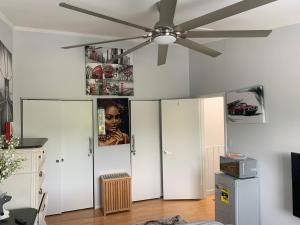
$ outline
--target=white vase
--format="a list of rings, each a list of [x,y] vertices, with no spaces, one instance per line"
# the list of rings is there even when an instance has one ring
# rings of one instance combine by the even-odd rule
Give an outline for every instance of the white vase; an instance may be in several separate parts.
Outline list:
[[[3,213],[4,214],[0,215],[0,221],[3,220],[7,219],[8,217],[9,219],[9,211],[4,208],[4,205],[3,207]]]
[[[9,218],[9,211],[6,209],[5,208],[4,204],[11,200],[11,197],[6,195],[6,192],[4,192],[0,191],[0,202],[5,202],[2,207],[4,208],[1,209],[0,207],[0,221]],[[0,206],[1,208],[1,203]]]

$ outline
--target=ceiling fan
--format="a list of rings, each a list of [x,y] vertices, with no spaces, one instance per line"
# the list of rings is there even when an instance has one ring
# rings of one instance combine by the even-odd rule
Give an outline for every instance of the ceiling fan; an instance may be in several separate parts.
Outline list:
[[[168,45],[172,43],[178,44],[196,51],[212,57],[216,57],[222,53],[193,41],[187,38],[215,38],[238,37],[267,37],[273,30],[235,30],[209,31],[203,30],[191,31],[191,30],[223,19],[255,8],[278,0],[244,0],[207,14],[183,23],[176,25],[173,23],[177,0],[161,0],[157,3],[160,15],[159,20],[153,28],[149,28],[104,15],[81,8],[65,3],[60,3],[59,6],[72,10],[90,15],[125,25],[139,29],[147,33],[140,36],[130,37],[112,40],[90,43],[68,46],[62,48],[66,49],[80,47],[90,45],[102,44],[122,41],[136,39],[147,39],[146,41],[134,47],[111,59],[111,62],[147,45],[155,41],[158,45],[158,65],[162,65],[166,63],[168,49]]]

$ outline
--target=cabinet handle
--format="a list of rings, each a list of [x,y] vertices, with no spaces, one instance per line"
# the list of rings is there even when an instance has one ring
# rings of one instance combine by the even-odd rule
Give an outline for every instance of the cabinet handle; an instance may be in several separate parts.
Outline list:
[[[42,212],[43,211],[44,213],[46,206],[46,204],[44,204]]]
[[[134,155],[136,155],[135,144],[135,137],[136,136],[132,135],[131,140],[131,153]]]
[[[39,190],[39,194],[42,195],[43,193],[43,189],[41,187]]]
[[[93,140],[90,136],[89,139],[89,150],[88,157],[92,156],[93,154]]]
[[[42,177],[43,175],[43,171],[40,171],[39,173],[39,177]]]
[[[40,155],[37,157],[40,159],[43,157]]]
[[[61,162],[64,162],[64,158],[63,159],[62,157]]]
[[[59,160],[57,158],[56,163],[59,163]]]

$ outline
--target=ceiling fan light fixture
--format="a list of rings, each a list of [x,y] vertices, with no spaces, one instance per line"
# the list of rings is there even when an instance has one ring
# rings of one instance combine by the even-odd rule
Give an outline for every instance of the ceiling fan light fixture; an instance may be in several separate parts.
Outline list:
[[[174,35],[170,34],[162,34],[164,35],[159,35],[155,37],[154,38],[154,42],[161,45],[166,45],[174,43],[176,41],[176,37]]]

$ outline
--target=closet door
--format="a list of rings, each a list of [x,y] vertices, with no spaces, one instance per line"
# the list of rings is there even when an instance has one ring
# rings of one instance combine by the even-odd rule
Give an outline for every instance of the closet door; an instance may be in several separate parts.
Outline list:
[[[160,124],[159,101],[131,101],[131,131],[132,139],[131,143],[132,165],[132,197],[133,201],[138,201],[142,200],[160,198],[162,193],[161,188],[161,179],[160,134]]]
[[[203,164],[201,140],[200,105],[199,99],[182,99],[180,100],[163,100],[161,103],[162,129],[163,170],[163,193],[164,199],[198,199],[203,198]]]
[[[92,101],[63,101],[61,106],[62,110],[62,156],[63,161],[62,166],[62,211],[64,212],[93,207],[93,152],[91,144],[92,144]]]
[[[58,214],[62,212],[93,207],[93,156],[92,123],[93,119],[92,108],[92,101],[65,101],[43,100],[23,100],[23,137],[47,137],[48,141],[45,146],[46,153],[47,157],[46,162],[46,190],[48,191],[49,203],[47,215]]]
[[[49,196],[47,213],[48,215],[57,214],[61,213],[61,164],[61,139],[62,135],[61,122],[61,106],[60,102],[56,101],[30,100],[23,100],[23,118],[22,122],[23,128],[23,137],[34,137],[36,138],[45,137],[49,138],[44,147],[46,151],[46,159],[45,163],[46,175],[45,182],[44,184]]]

